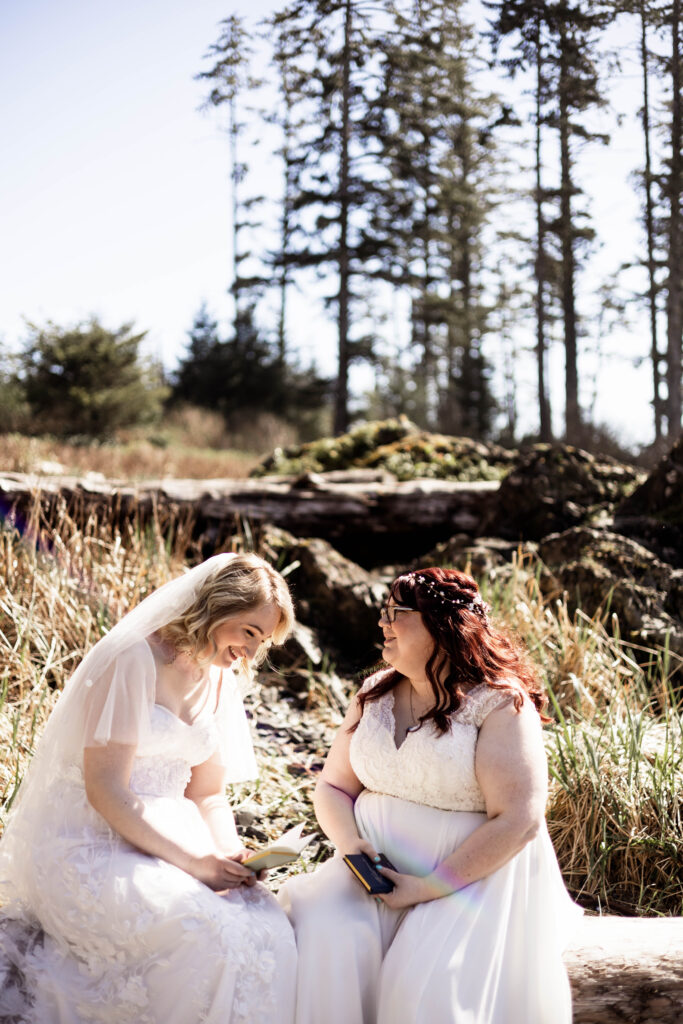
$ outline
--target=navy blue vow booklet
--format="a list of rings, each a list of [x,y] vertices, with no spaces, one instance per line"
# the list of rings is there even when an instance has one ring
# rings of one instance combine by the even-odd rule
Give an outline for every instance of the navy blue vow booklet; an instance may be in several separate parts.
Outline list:
[[[384,866],[392,870],[396,870],[393,865],[383,854],[379,854],[380,860],[376,863],[365,853],[344,856],[344,861],[370,895],[390,893],[395,888],[394,883],[377,870],[378,865]]]

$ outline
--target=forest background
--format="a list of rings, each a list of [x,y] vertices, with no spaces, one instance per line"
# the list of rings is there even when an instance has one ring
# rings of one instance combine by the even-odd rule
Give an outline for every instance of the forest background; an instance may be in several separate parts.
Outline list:
[[[222,319],[203,304],[195,313],[188,348],[180,350],[181,327],[153,342],[129,323],[103,326],[106,286],[91,295],[94,320],[32,323],[3,347],[3,428],[101,437],[186,403],[220,414],[228,430],[266,415],[265,447],[278,432],[289,438],[345,429],[352,418],[405,414],[427,429],[507,442],[555,436],[590,447],[651,449],[659,454],[680,432],[681,322],[680,10],[678,3],[371,3],[302,1],[268,8],[265,23],[232,14],[221,22],[195,66],[197,99],[214,110],[229,171],[223,210],[213,212],[223,222],[229,314]],[[616,211],[604,203],[605,189],[619,195]]]

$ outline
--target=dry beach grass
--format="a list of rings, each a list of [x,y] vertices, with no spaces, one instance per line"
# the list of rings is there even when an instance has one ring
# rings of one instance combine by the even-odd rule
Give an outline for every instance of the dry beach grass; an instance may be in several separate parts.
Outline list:
[[[0,436],[0,444],[3,455],[3,471],[8,472],[33,473],[46,476],[55,475],[66,471],[75,476],[93,476],[123,480],[173,478],[211,479],[220,477],[245,478],[258,461],[258,457],[233,448],[218,449],[208,445],[199,429],[193,437],[190,433],[179,443],[167,444],[163,436],[151,439],[142,435],[123,437],[116,443],[82,444],[47,437],[29,437],[19,434],[5,434]]]
[[[528,643],[553,703],[554,722],[546,731],[551,777],[548,822],[568,886],[589,908],[627,914],[680,914],[683,908],[683,829],[682,825],[683,753],[681,712],[667,685],[666,652],[636,657],[627,645],[609,634],[601,617],[570,616],[561,598],[544,598],[533,568],[521,560],[486,580],[486,596],[494,611]],[[0,795],[3,821],[37,738],[64,682],[82,654],[118,616],[180,569],[194,552],[181,525],[153,523],[143,529],[132,522],[123,534],[110,523],[92,518],[80,529],[63,508],[56,523],[42,522],[38,511],[26,522],[5,521],[0,532]],[[302,819],[314,830],[310,798],[318,768],[341,715],[338,699],[326,683],[325,673],[308,672],[309,690],[292,692],[283,679],[266,667],[249,699],[262,775],[258,781],[233,789],[238,821],[248,841],[255,846]],[[327,855],[328,845],[321,839],[312,844],[296,871]]]

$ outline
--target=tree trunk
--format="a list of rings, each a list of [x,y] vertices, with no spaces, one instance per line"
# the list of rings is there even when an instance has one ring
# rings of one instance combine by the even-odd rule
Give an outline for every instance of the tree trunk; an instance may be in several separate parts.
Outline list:
[[[335,398],[334,431],[338,434],[344,433],[349,426],[348,405],[349,340],[350,264],[348,245],[349,194],[350,101],[350,46],[352,23],[352,0],[345,0],[344,38],[342,64],[342,96],[339,185],[340,194],[339,279],[338,314],[338,375]]]
[[[239,198],[238,194],[239,184],[238,150],[237,144],[239,129],[235,99],[232,95],[228,103],[229,123],[230,168],[232,219],[232,241],[231,280],[229,288],[233,295],[234,301],[235,324],[237,324],[240,308],[237,282],[239,261],[238,248],[239,220]]]
[[[141,525],[153,517],[167,529],[184,532],[199,545],[215,551],[238,531],[241,523],[248,522],[255,533],[265,523],[279,526],[300,537],[320,537],[333,542],[340,551],[367,565],[389,562],[399,548],[407,559],[458,533],[477,534],[499,487],[499,481],[460,482],[445,480],[396,481],[380,471],[357,471],[261,479],[142,481],[132,485],[109,481],[92,483],[71,477],[41,478],[38,486],[34,476],[6,472],[0,479],[0,502],[15,515],[28,520],[38,499],[46,524],[66,505],[75,522],[85,523],[93,512],[123,524],[133,520]]]
[[[573,1002],[573,1024],[672,1024],[679,1024],[683,1018],[683,920],[679,918],[648,918],[585,917],[577,930],[577,934],[564,957],[571,983]]]
[[[481,438],[485,432],[483,420],[484,392],[484,385],[480,355],[480,340],[473,323],[472,239],[467,222],[467,210],[465,205],[461,217],[461,229],[459,233],[462,296],[463,344],[463,377],[470,382],[469,395],[463,403],[463,422],[466,436]],[[468,195],[468,182],[470,171],[470,151],[471,140],[467,124],[463,124],[461,132],[461,152],[462,174],[460,181],[463,197]]]
[[[290,281],[289,274],[288,257],[292,231],[291,224],[292,182],[292,152],[293,132],[291,122],[290,100],[286,84],[285,72],[283,72],[282,92],[285,105],[283,129],[283,148],[282,153],[284,166],[281,229],[281,265],[279,285],[278,344],[278,357],[283,368],[286,362],[287,346],[287,294]]]
[[[562,260],[562,296],[564,327],[565,359],[565,403],[566,442],[575,443],[579,440],[581,421],[578,397],[577,333],[574,286],[575,282],[575,265],[571,200],[573,190],[570,145],[570,116],[567,98],[567,58],[565,37],[562,31],[560,40],[559,119],[561,174],[560,197],[560,229]]]
[[[647,243],[647,260],[649,287],[648,298],[650,321],[652,379],[653,383],[653,412],[655,443],[660,443],[662,435],[661,374],[660,376],[657,322],[657,286],[655,274],[654,208],[652,192],[652,172],[650,142],[649,85],[647,43],[646,32],[647,24],[644,4],[641,0],[640,6],[641,26],[641,60],[643,76],[643,105],[642,116],[645,156],[645,220]]]
[[[680,76],[680,0],[674,0],[672,7],[672,47],[671,68],[672,90],[671,149],[671,163],[669,183],[669,240],[667,318],[667,416],[669,441],[675,441],[681,429],[681,349],[683,333],[681,278],[683,272],[681,236],[681,197],[683,190],[681,151],[682,133],[681,85]]]
[[[536,131],[535,148],[536,182],[535,198],[537,235],[535,269],[536,281],[536,336],[537,385],[539,408],[539,436],[541,441],[548,443],[552,441],[551,413],[545,374],[546,370],[546,355],[545,262],[545,228],[543,214],[542,170],[541,153],[542,87],[542,49],[540,23],[540,18],[537,24],[536,55]]]

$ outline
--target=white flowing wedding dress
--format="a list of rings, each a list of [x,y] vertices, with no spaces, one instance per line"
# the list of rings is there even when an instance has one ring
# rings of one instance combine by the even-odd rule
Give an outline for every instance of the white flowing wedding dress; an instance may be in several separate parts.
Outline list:
[[[546,828],[498,871],[448,896],[401,911],[392,910],[367,895],[338,854],[312,874],[296,876],[278,894],[295,928],[299,956],[296,1024],[571,1024],[571,998],[561,953],[581,913],[566,892]],[[474,774],[474,756],[478,730],[487,714],[510,697],[483,685],[472,690],[453,718],[450,732],[440,736],[430,723],[407,735],[400,747],[395,747],[392,691],[367,705],[351,741],[351,765],[365,788],[354,804],[358,830],[401,871],[421,875],[429,873],[486,819],[483,797]]]
[[[31,824],[25,812],[17,825],[30,829],[30,841],[22,839],[21,864],[17,863],[18,842],[13,847],[14,862],[6,870],[22,898],[7,901],[0,911],[0,1021],[9,1024],[287,1024],[293,1020],[296,950],[290,923],[272,895],[261,883],[220,896],[181,869],[135,849],[114,832],[87,801],[80,756],[64,766],[48,781],[49,791],[41,800],[42,819]],[[147,820],[182,838],[185,847],[200,854],[214,851],[212,839],[196,805],[183,796],[193,766],[204,762],[217,747],[217,719],[211,714],[189,725],[158,704],[151,705],[147,734],[137,749],[130,787],[143,801]],[[135,650],[124,657],[136,664]]]

